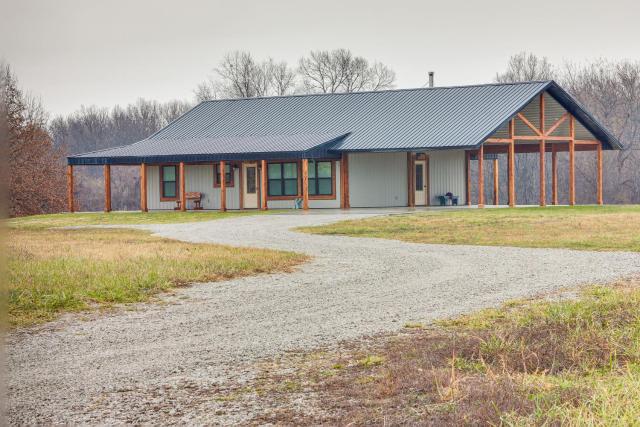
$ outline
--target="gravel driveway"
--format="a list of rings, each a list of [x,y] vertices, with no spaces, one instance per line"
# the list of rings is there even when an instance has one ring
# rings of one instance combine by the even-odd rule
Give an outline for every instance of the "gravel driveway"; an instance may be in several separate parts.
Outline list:
[[[29,332],[18,332],[8,336],[9,398],[10,423],[35,423],[210,422],[230,423],[240,421],[216,413],[215,391],[224,388],[225,382],[252,378],[254,361],[294,349],[307,349],[378,332],[398,330],[406,321],[427,321],[498,304],[502,301],[579,284],[610,281],[621,276],[640,273],[640,254],[627,253],[414,244],[388,240],[309,235],[289,231],[290,227],[320,224],[345,219],[345,215],[329,212],[317,214],[289,214],[243,217],[199,223],[140,226],[163,236],[195,242],[210,242],[292,250],[314,255],[314,259],[294,273],[256,276],[224,282],[195,285],[165,299],[166,304],[141,305],[134,310],[120,310],[107,314],[71,315]],[[363,217],[367,214],[352,213],[349,218]]]

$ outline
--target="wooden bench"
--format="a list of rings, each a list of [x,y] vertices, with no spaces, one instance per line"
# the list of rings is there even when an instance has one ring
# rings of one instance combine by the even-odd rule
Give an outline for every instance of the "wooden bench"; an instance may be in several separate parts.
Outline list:
[[[202,198],[202,193],[198,192],[186,192],[185,195],[186,202],[191,201],[195,204],[193,210],[202,210],[201,202]],[[180,210],[181,208],[181,200],[179,199],[177,200],[176,201],[176,205],[175,210]]]

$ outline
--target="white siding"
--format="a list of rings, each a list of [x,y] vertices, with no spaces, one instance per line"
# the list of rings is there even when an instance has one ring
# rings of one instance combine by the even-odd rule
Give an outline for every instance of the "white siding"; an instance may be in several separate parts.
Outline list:
[[[187,192],[198,192],[202,193],[202,205],[204,209],[219,209],[219,201],[220,189],[213,187],[213,165],[185,165],[185,186]],[[165,209],[172,210],[176,206],[176,202],[160,202],[160,193],[159,166],[150,166],[147,168],[148,174],[147,186],[148,190],[148,208],[152,210],[161,210]],[[227,187],[226,192],[227,196],[226,203],[228,209],[239,209],[239,169],[234,168],[234,187]],[[188,203],[188,208],[192,209],[192,204]]]
[[[465,188],[465,154],[464,150],[448,150],[446,151],[436,151],[428,152],[429,158],[429,174],[430,204],[436,206],[439,204],[437,196],[450,192],[459,197],[459,205],[466,203],[465,197],[466,193]]]
[[[350,203],[351,207],[380,207],[407,206],[407,191],[408,187],[407,176],[407,154],[403,152],[396,152],[392,153],[349,153],[349,183]]]

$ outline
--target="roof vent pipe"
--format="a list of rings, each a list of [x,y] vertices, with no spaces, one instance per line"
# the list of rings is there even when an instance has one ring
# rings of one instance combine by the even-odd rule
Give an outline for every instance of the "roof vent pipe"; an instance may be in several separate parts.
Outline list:
[[[428,87],[433,88],[434,86],[434,73],[435,72],[431,71],[429,72],[428,73]]]

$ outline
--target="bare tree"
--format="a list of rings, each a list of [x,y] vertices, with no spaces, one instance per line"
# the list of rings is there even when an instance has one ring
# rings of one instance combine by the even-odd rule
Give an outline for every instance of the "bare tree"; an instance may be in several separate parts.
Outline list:
[[[64,151],[55,147],[46,128],[47,114],[38,99],[22,91],[14,74],[8,64],[0,64],[0,110],[3,116],[1,120],[6,126],[6,135],[3,139],[3,149],[7,163],[8,198],[9,215],[14,216],[58,212],[64,209],[65,176],[64,171]]]
[[[300,59],[298,71],[301,76],[305,90],[311,93],[324,93],[351,92],[367,90],[379,90],[393,88],[395,80],[395,74],[389,67],[376,61],[372,66],[364,57],[355,56],[347,49],[337,49],[330,51],[311,51],[309,55]]]
[[[546,57],[539,57],[531,53],[522,52],[510,57],[507,67],[507,70],[503,73],[497,73],[495,78],[496,82],[503,83],[544,80],[551,80],[555,78],[557,74],[550,62]]]
[[[270,81],[272,93],[277,96],[288,95],[294,92],[296,86],[297,76],[295,71],[284,61],[276,63],[270,58],[268,61],[268,69],[271,77]]]

